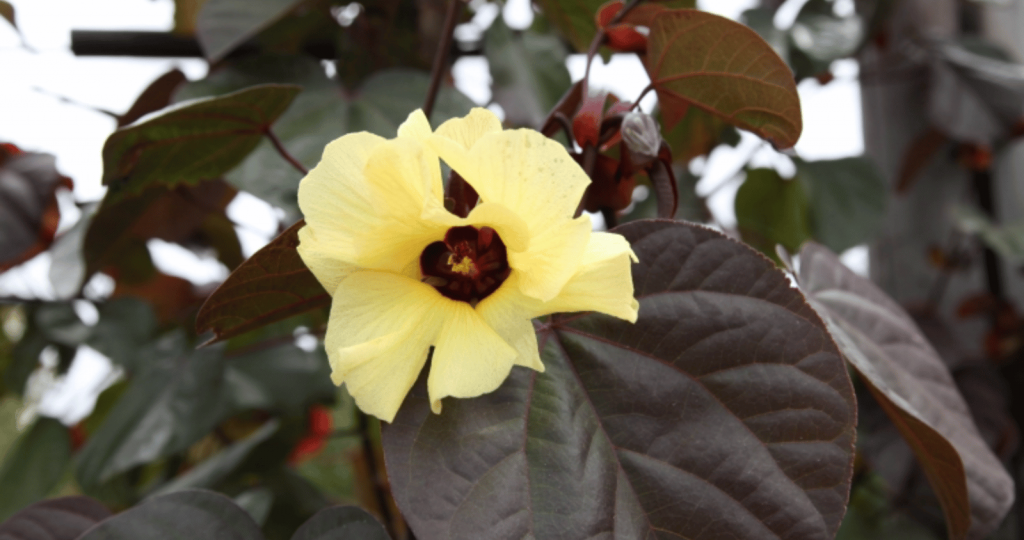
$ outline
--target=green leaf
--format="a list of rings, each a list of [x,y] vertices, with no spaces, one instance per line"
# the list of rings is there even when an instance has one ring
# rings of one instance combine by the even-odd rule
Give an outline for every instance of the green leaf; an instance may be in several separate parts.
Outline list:
[[[737,193],[734,205],[739,231],[744,241],[766,254],[774,258],[775,244],[780,244],[792,252],[798,250],[803,242],[811,238],[808,198],[800,182],[781,178],[776,171],[769,169],[754,169],[747,172],[747,177]]]
[[[283,17],[307,0],[207,0],[200,10],[196,24],[196,36],[206,58],[211,62],[217,62],[237,47]]]
[[[791,71],[769,44],[750,28],[720,16],[693,10],[679,10],[663,13],[654,18],[650,31],[646,65],[661,104],[667,128],[671,129],[691,105],[698,107],[723,118],[735,126],[749,130],[770,141],[778,148],[788,148],[795,144],[803,129],[799,98]]]
[[[186,473],[173,479],[152,494],[153,498],[169,493],[190,489],[204,488],[209,489],[228,476],[241,464],[254,448],[268,439],[278,430],[279,423],[276,419],[272,419],[250,435],[243,439],[234,443],[198,464]]]
[[[293,85],[269,84],[242,90],[228,95],[178,104],[114,132],[104,144],[103,153],[104,166],[103,183],[120,196],[128,194],[137,195],[154,182],[170,187],[183,183],[194,184],[201,180],[217,178],[237,165],[255,148],[271,125],[288,107],[301,89]]]
[[[73,496],[46,500],[28,507],[15,514],[0,525],[0,538],[7,540],[74,540],[93,526],[111,515],[110,511],[99,502],[87,497]]]
[[[99,319],[92,329],[91,335],[86,343],[91,347],[102,353],[119,365],[134,372],[139,366],[138,352],[151,340],[157,329],[157,321],[155,313],[149,303],[133,297],[111,299],[97,305]]]
[[[942,506],[951,539],[982,538],[996,529],[1013,503],[1015,486],[1002,464],[985,443],[974,424],[970,411],[946,366],[906,312],[891,298],[869,281],[857,276],[843,266],[836,256],[820,245],[807,243],[800,253],[799,283],[817,310],[827,319],[830,330],[848,362],[855,368],[916,455]]]
[[[391,540],[382,524],[364,510],[353,506],[338,506],[321,510],[299,528],[291,540]]]
[[[330,402],[334,399],[337,389],[331,381],[329,365],[324,348],[318,344],[312,351],[304,351],[291,343],[273,348],[265,348],[230,359],[226,378],[237,410],[253,409],[273,411],[294,416],[304,416],[310,404]]]
[[[263,536],[256,524],[246,512],[225,496],[208,491],[188,490],[152,498],[104,521],[83,535],[79,540],[124,540],[135,539],[158,540],[262,540]]]
[[[51,418],[40,417],[31,428],[20,437],[0,468],[0,485],[5,486],[0,492],[0,521],[4,521],[17,511],[44,498],[58,486],[63,478],[71,459],[71,447],[68,429],[58,421]]]
[[[550,111],[559,101],[572,84],[565,62],[567,52],[563,44],[556,37],[528,31],[515,34],[506,26],[502,18],[498,17],[485,34],[484,48],[493,82],[494,101],[501,105],[506,114],[506,121],[512,125],[539,127]]]
[[[197,333],[213,331],[215,335],[213,341],[219,341],[292,316],[307,311],[329,305],[330,297],[300,258],[295,248],[298,244],[298,230],[304,225],[304,221],[298,221],[242,264],[210,296],[202,306],[196,320]]]
[[[834,251],[841,252],[856,245],[870,241],[882,229],[888,198],[888,186],[874,162],[864,156],[834,160],[809,162],[798,159],[794,160],[797,166],[796,180],[801,184],[810,204],[810,228],[813,237]]]
[[[1019,263],[1024,261],[1024,222],[1018,221],[1014,223],[996,226],[990,218],[977,209],[965,206],[957,206],[952,209],[954,219],[958,227],[966,233],[976,235],[990,248],[1006,261],[1012,263]]]
[[[263,487],[258,487],[243,492],[234,498],[234,502],[247,512],[258,525],[262,526],[266,521],[274,501],[274,494],[270,489]]]
[[[497,391],[475,399],[446,399],[443,414],[431,414],[423,376],[405,401],[394,422],[381,428],[387,468],[395,499],[418,538],[565,539],[731,538],[736,539],[775,538],[832,539],[844,513],[852,470],[855,404],[846,369],[821,320],[769,261],[747,247],[705,227],[672,221],[637,221],[616,229],[629,240],[641,263],[633,267],[634,287],[641,306],[635,325],[600,314],[555,316],[537,326],[545,373],[518,367]]]
[[[84,490],[93,490],[117,474],[185,449],[204,436],[229,414],[229,400],[225,391],[224,362],[220,349],[214,348],[194,351],[181,339],[172,336],[139,351],[146,369],[137,376],[107,416],[98,431],[89,438],[77,457],[76,477]]]
[[[177,97],[183,98],[222,93],[265,82],[289,82],[303,87],[304,91],[274,125],[274,131],[291,154],[309,169],[317,164],[329,142],[349,132],[367,131],[389,138],[394,137],[398,127],[410,113],[421,106],[429,84],[429,75],[424,72],[401,69],[378,71],[363,82],[360,88],[350,93],[343,92],[336,81],[330,80],[317,60],[303,56],[266,55],[243,58],[230,63],[207,78],[184,87]],[[297,207],[297,190],[301,174],[282,158],[269,141],[263,141],[252,154],[226,176],[226,180],[238,188],[249,192],[286,211],[286,222],[293,222],[301,217]],[[474,106],[470,100],[453,88],[442,87],[431,119],[435,126],[452,117],[465,115]]]

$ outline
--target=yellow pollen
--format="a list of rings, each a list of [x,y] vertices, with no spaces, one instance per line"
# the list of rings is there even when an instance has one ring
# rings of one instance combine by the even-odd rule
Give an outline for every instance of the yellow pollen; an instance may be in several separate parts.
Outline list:
[[[447,263],[451,268],[453,272],[459,273],[465,275],[470,276],[476,273],[476,268],[471,258],[465,255],[460,262],[455,263],[456,254],[450,254]]]

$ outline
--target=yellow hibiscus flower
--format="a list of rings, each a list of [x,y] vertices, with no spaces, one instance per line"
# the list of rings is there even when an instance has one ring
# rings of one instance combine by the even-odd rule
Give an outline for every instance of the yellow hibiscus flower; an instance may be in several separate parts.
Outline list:
[[[427,360],[431,345],[434,349],[427,387],[433,411],[439,414],[443,397],[471,398],[498,389],[515,364],[544,371],[531,319],[556,312],[600,311],[635,323],[639,303],[633,297],[630,261],[636,259],[627,241],[618,234],[592,232],[589,216],[573,217],[590,180],[561,145],[530,129],[503,131],[499,120],[486,109],[474,109],[467,117],[447,121],[433,133],[422,111],[413,112],[390,141],[365,132],[346,135],[327,145],[320,163],[301,181],[297,198],[307,224],[299,231],[299,255],[333,298],[325,343],[335,384],[345,383],[360,409],[390,423]],[[465,219],[445,210],[439,157],[464,178],[480,194],[481,201]]]

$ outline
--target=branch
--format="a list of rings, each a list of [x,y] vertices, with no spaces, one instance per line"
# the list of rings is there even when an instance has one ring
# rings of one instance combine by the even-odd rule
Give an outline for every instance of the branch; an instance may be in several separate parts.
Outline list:
[[[603,29],[599,29],[594,37],[587,51],[587,59],[583,81],[583,97],[589,96],[589,77],[591,66],[593,59],[600,47],[604,42],[607,35]],[[625,4],[621,10],[608,22],[608,25],[616,24],[622,20],[629,12],[644,0],[631,0],[629,3]]]
[[[423,108],[423,112],[429,121],[439,90],[442,77],[445,71],[445,65],[451,46],[454,30],[463,6],[462,0],[450,0],[441,39],[433,63],[430,84]]]
[[[377,504],[379,505],[382,519],[388,532],[394,537],[395,527],[385,492],[385,488],[380,479],[375,450],[371,437],[370,423],[366,414],[356,408],[357,430],[361,433],[362,445],[362,450],[365,456],[369,474],[371,478],[371,487],[375,495]]]
[[[290,154],[279,139],[268,126],[264,132],[267,137],[281,156],[298,171],[305,176],[309,171],[294,157]]]

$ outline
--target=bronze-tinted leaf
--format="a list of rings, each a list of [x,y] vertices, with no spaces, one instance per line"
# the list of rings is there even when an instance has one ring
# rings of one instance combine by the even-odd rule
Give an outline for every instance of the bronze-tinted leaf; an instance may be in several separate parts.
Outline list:
[[[215,335],[213,341],[219,341],[285,318],[329,304],[330,296],[304,264],[295,249],[298,244],[298,231],[305,223],[300,220],[243,263],[206,301],[200,310],[196,323],[198,333],[213,331]]]
[[[768,260],[739,243],[701,226],[669,221],[638,221],[619,227],[641,260],[632,271],[641,314],[635,325],[600,314],[556,316],[537,327],[546,371],[542,374],[518,366],[498,391],[475,399],[447,399],[442,415],[431,414],[423,376],[391,425],[383,426],[382,437],[393,494],[418,538],[571,539],[733,538],[832,539],[845,510],[852,470],[855,406],[846,368],[822,321]]]
[[[103,149],[104,170],[103,181],[116,195],[137,194],[153,182],[171,186],[219,177],[237,165],[255,148],[271,125],[288,107],[302,88],[292,85],[268,84],[249,88],[217,98],[202,99],[177,105],[131,126],[119,129],[108,138]]]
[[[941,503],[951,539],[982,538],[996,529],[1014,500],[1014,486],[1005,469],[985,443],[971,419],[971,414],[945,365],[906,312],[875,285],[846,269],[835,255],[820,245],[809,243],[800,251],[800,284],[820,313],[827,317],[830,329],[848,362],[856,369],[914,451]]]
[[[102,522],[81,536],[81,540],[119,540],[123,539],[174,540],[185,538],[193,540],[262,540],[263,536],[258,526],[246,512],[225,496],[214,492],[197,490],[187,490],[150,498],[135,506]]]
[[[696,106],[721,117],[738,127],[749,130],[772,142],[777,148],[788,148],[795,144],[802,130],[801,108],[792,73],[786,64],[758,34],[746,26],[719,16],[694,10],[678,10],[663,13],[654,19],[651,26],[646,64],[663,110],[666,128],[671,129],[689,106]]]
[[[82,496],[74,496],[46,500],[25,508],[0,525],[0,540],[74,540],[91,527],[110,516],[110,511],[94,499]]]
[[[70,179],[59,174],[55,166],[55,157],[49,154],[33,153],[23,153],[11,144],[1,144],[0,149],[0,232],[0,272],[26,261],[48,248],[53,243],[60,216],[55,190],[62,187],[68,189],[73,187]]]
[[[170,104],[175,90],[188,79],[181,70],[175,68],[156,79],[140,94],[129,110],[117,117],[118,127],[122,127],[133,123],[145,115],[163,108]]]

